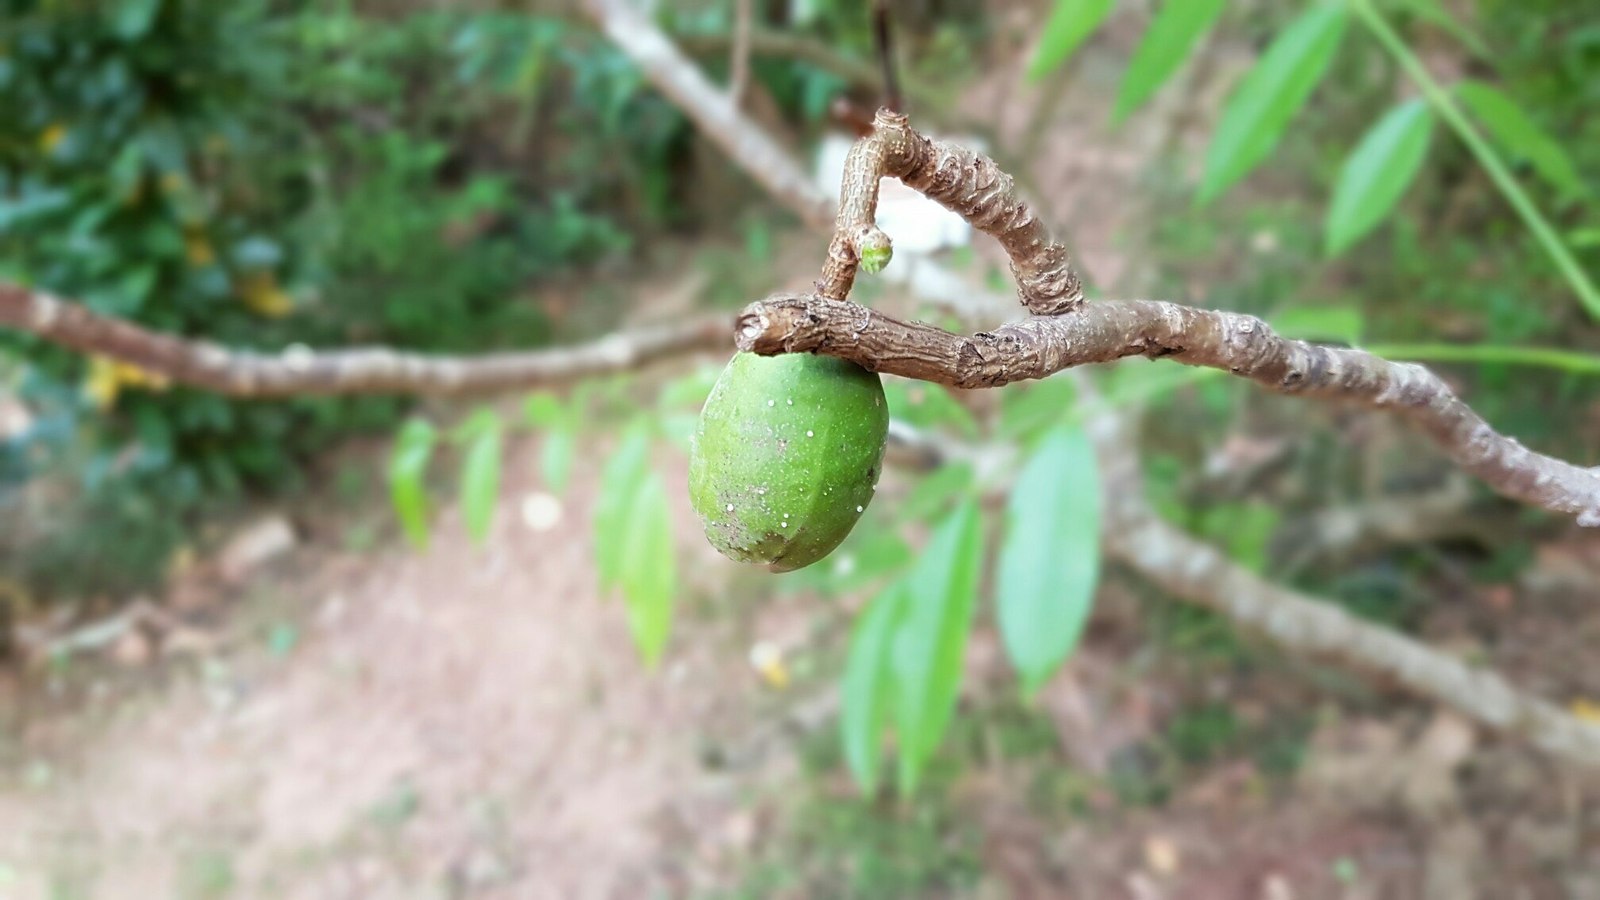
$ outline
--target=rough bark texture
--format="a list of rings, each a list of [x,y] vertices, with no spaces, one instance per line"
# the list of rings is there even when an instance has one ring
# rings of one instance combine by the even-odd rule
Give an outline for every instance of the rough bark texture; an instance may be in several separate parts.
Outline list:
[[[1514,439],[1498,434],[1429,370],[1419,365],[1391,362],[1356,349],[1324,346],[1282,338],[1256,317],[1152,301],[1097,301],[1070,315],[1030,318],[968,337],[921,323],[905,322],[852,303],[805,295],[786,295],[751,304],[738,316],[738,347],[760,353],[817,352],[841,357],[873,370],[968,389],[990,387],[1047,376],[1067,368],[1133,356],[1166,357],[1181,363],[1225,370],[1281,393],[1353,403],[1397,413],[1434,440],[1451,460],[1507,497],[1579,518],[1579,524],[1600,525],[1600,472],[1528,450]]]
[[[990,158],[963,147],[921,135],[911,128],[905,115],[881,108],[874,119],[874,133],[858,141],[847,158],[834,237],[817,291],[822,298],[845,299],[853,282],[856,266],[869,248],[889,248],[891,239],[875,226],[880,179],[890,175],[961,216],[976,229],[995,238],[1007,252],[1022,304],[1033,314],[1046,316],[1072,312],[1084,303],[1083,289],[1064,245],[1054,239],[1026,202],[1018,196],[1013,179]]]
[[[251,353],[150,331],[131,323],[95,313],[80,305],[19,286],[0,284],[0,324],[25,331],[78,351],[115,358],[189,386],[240,397],[374,393],[417,394],[466,394],[518,389],[637,368],[655,360],[694,351],[730,346],[727,316],[710,316],[672,325],[613,334],[593,343],[566,348],[457,357],[412,354],[379,347],[320,352],[296,345],[277,354]]]

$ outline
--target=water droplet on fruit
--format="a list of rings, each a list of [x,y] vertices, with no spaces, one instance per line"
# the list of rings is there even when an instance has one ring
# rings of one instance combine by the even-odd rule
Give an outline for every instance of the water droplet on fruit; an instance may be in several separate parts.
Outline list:
[[[856,508],[856,512],[860,513],[864,512],[864,506],[860,505],[859,504]]]
[[[814,431],[810,430],[809,429],[806,433],[807,437],[814,437]]]
[[[726,511],[731,513],[734,509],[734,505],[730,503],[726,505]]]

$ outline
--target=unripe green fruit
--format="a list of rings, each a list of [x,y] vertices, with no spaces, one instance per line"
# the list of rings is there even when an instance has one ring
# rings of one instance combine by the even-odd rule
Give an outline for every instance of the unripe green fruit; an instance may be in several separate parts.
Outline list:
[[[845,360],[804,353],[764,356],[743,352],[736,354],[711,390],[690,446],[689,494],[711,544],[731,559],[765,565],[773,572],[793,571],[822,559],[842,542],[871,501],[881,468],[888,426],[888,409],[879,376]]]

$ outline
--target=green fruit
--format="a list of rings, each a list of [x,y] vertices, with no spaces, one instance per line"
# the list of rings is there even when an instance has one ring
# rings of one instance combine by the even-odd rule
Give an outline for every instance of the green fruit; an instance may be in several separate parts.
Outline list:
[[[689,493],[711,544],[731,559],[765,565],[773,572],[793,571],[822,559],[843,541],[871,500],[880,471],[887,433],[888,409],[879,377],[852,363],[826,356],[798,353],[766,357],[742,352],[734,356],[712,389],[691,442]]]

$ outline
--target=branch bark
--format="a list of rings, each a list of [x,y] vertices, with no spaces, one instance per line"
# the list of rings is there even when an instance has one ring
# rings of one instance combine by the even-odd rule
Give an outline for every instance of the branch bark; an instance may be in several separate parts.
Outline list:
[[[1280,393],[1344,402],[1396,413],[1431,438],[1452,461],[1506,497],[1576,517],[1581,525],[1600,525],[1600,472],[1528,450],[1514,439],[1499,434],[1424,366],[1391,362],[1356,349],[1316,345],[1280,337],[1256,317],[1153,301],[1096,301],[1069,315],[1035,316],[968,337],[921,323],[905,322],[852,303],[805,295],[786,295],[752,303],[738,316],[738,348],[766,355],[787,352],[817,352],[850,360],[868,369],[967,389],[990,387],[1047,376],[1067,368],[1133,356],[1164,357],[1183,364],[1224,370]]]
[[[155,332],[118,318],[100,315],[76,303],[14,285],[0,284],[0,324],[31,333],[72,350],[111,357],[182,384],[237,397],[257,397],[352,394],[471,394],[525,388],[634,369],[654,361],[694,351],[729,347],[728,316],[708,316],[670,325],[615,333],[592,343],[564,348],[455,357],[407,353],[385,348],[367,348],[317,352],[299,345],[275,354],[259,354]]]

